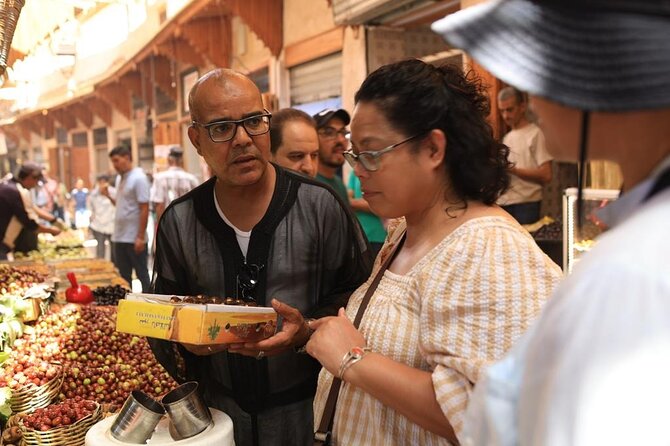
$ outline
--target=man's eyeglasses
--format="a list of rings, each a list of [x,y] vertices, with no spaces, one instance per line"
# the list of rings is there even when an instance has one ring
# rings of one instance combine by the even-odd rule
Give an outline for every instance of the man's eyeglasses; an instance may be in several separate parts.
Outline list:
[[[318,130],[319,135],[327,139],[335,139],[339,134],[345,138],[349,139],[350,132],[344,128],[338,130],[332,127],[325,127]]]
[[[364,169],[368,171],[377,171],[379,168],[379,160],[381,156],[393,150],[399,146],[424,134],[423,133],[419,133],[382,149],[377,151],[364,151],[357,154],[351,149],[343,153],[344,158],[352,168],[355,168],[356,163],[360,162]]]
[[[244,263],[238,272],[237,279],[237,286],[238,298],[245,300],[256,301],[252,294],[258,283],[260,270],[261,271],[265,265],[257,265]]]
[[[248,117],[240,120],[218,121],[206,124],[203,124],[196,121],[192,121],[192,126],[201,126],[207,130],[210,138],[213,142],[219,143],[229,141],[233,139],[237,131],[238,126],[242,125],[249,136],[257,136],[267,133],[270,129],[270,121],[272,114],[266,111],[265,113]]]

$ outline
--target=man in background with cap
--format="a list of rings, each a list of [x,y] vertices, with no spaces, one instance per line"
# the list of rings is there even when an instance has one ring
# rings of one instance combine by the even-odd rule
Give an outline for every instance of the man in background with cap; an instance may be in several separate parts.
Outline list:
[[[609,160],[620,164],[626,192],[598,213],[610,228],[579,262],[545,307],[537,322],[504,359],[481,374],[471,400],[460,442],[471,445],[589,446],[594,445],[660,445],[668,443],[667,403],[670,398],[670,242],[670,53],[670,4],[665,0],[592,0],[554,2],[549,0],[504,0],[473,6],[446,17],[432,27],[455,47],[464,49],[473,59],[502,80],[528,92],[551,153],[561,160],[580,162],[578,209],[583,209],[584,166],[587,160]]]
[[[11,179],[0,182],[0,221],[0,260],[6,260],[9,252],[15,249],[15,244],[22,231],[33,233],[42,232],[57,235],[62,231],[58,228],[45,226],[39,223],[37,209],[33,206],[29,190],[35,187],[42,178],[41,167],[34,163],[27,162],[22,165]],[[56,222],[57,218],[45,211],[39,210],[39,216],[52,223]]]
[[[180,197],[196,187],[199,183],[198,179],[192,174],[183,170],[183,150],[179,147],[175,146],[170,149],[168,157],[168,169],[154,175],[154,181],[151,188],[151,201],[155,204],[156,222],[159,222],[162,215],[168,205],[175,199]]]
[[[319,140],[314,119],[306,113],[300,110],[291,108],[285,108],[273,114],[271,122],[270,132],[272,161],[285,168],[299,172],[311,178],[317,176],[319,161]]]
[[[349,141],[349,132],[346,128],[350,122],[350,117],[347,111],[343,109],[325,109],[313,116],[316,122],[319,144],[319,162],[317,179],[332,187],[343,200],[348,203],[348,195],[347,190],[342,180],[337,174],[338,169],[344,164],[344,159],[343,152],[348,149]]]
[[[511,129],[503,138],[503,143],[510,148],[509,161],[514,165],[510,170],[510,187],[499,198],[497,202],[521,224],[530,224],[539,220],[542,195],[542,187],[550,182],[552,177],[552,170],[551,155],[547,152],[544,135],[538,126],[527,119],[527,101],[525,95],[514,87],[505,87],[498,93],[498,106],[503,119]]]

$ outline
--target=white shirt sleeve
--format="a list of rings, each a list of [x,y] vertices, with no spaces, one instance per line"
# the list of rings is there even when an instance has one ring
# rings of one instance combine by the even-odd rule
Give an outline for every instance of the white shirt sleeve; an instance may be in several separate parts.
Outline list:
[[[533,152],[535,160],[538,167],[545,163],[554,159],[549,153],[546,147],[546,142],[545,137],[542,131],[539,129],[533,142]]]

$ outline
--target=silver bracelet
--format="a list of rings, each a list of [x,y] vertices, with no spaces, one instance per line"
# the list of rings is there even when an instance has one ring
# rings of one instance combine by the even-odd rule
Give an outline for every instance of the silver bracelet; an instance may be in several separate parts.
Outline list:
[[[345,373],[347,369],[360,360],[371,351],[369,347],[353,347],[350,351],[345,354],[342,358],[338,373],[338,378],[342,380]]]

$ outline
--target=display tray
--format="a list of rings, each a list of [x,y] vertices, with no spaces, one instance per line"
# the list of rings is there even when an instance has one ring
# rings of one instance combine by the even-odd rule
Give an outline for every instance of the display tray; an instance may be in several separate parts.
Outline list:
[[[257,341],[270,337],[275,333],[277,325],[277,313],[270,307],[253,307],[219,304],[210,304],[174,303],[170,301],[173,295],[129,293],[124,300],[119,301],[116,327],[117,331],[149,337],[199,345]],[[176,296],[182,300],[185,296]]]

